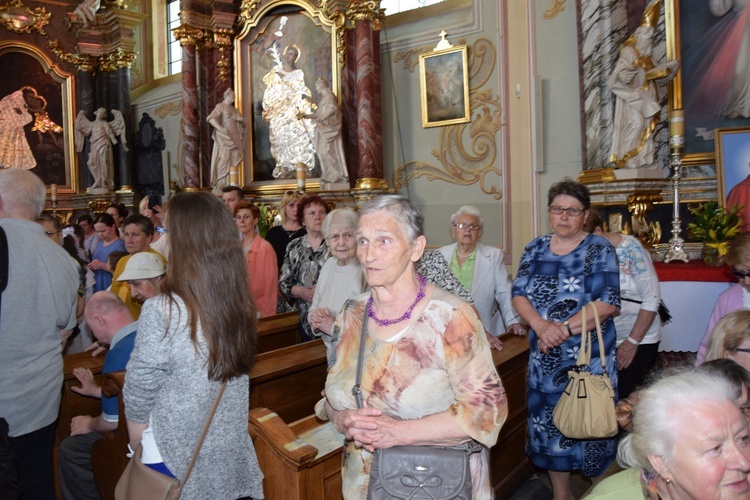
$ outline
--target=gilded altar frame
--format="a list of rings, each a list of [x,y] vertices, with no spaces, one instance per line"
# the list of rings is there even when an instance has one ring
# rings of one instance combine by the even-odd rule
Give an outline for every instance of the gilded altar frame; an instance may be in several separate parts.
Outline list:
[[[727,117],[721,117],[716,120],[704,120],[697,116],[701,102],[699,88],[704,76],[712,72],[704,71],[705,67],[701,65],[702,51],[710,48],[703,36],[720,36],[725,33],[721,31],[727,24],[725,18],[729,13],[718,16],[711,13],[708,4],[705,0],[665,0],[665,20],[667,51],[667,59],[680,61],[679,71],[668,87],[670,113],[674,110],[683,110],[685,117],[685,153],[682,158],[682,165],[712,165],[717,160],[714,148],[714,131],[719,128],[750,127],[750,118],[731,119]],[[707,59],[715,59],[718,54],[710,54]],[[719,173],[717,168],[717,182]]]
[[[0,41],[0,71],[9,76],[0,82],[0,97],[4,97],[24,87],[32,87],[46,102],[46,111],[50,119],[62,128],[62,133],[47,132],[39,134],[32,130],[34,123],[34,113],[31,112],[32,122],[24,127],[26,139],[37,164],[31,171],[38,175],[48,187],[56,183],[58,193],[74,194],[78,192],[77,157],[75,153],[73,128],[74,114],[75,77],[58,66],[49,56],[33,45],[24,42],[10,41]]]
[[[272,172],[275,162],[270,152],[270,142],[268,136],[268,124],[263,118],[262,100],[265,88],[264,79],[273,66],[269,56],[269,44],[274,40],[278,41],[281,49],[293,45],[302,50],[296,66],[303,71],[306,86],[310,89],[313,103],[319,101],[314,84],[317,78],[324,78],[341,102],[341,73],[343,65],[344,31],[344,18],[340,11],[330,15],[326,8],[326,2],[315,3],[301,0],[272,0],[259,6],[257,2],[243,9],[241,29],[234,43],[235,90],[238,109],[248,122],[248,139],[245,146],[244,161],[240,171],[240,184],[262,192],[273,192],[297,187],[296,179],[273,179]],[[319,189],[319,166],[312,171],[314,177],[306,180],[307,189]],[[245,0],[243,7],[249,3]]]

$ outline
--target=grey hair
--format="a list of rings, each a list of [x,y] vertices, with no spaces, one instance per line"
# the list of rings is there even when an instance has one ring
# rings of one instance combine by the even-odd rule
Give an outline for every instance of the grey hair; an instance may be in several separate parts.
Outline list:
[[[418,237],[424,235],[424,219],[420,211],[412,204],[410,200],[403,196],[394,194],[388,195],[381,195],[365,201],[359,211],[360,220],[363,216],[380,211],[385,211],[395,218],[403,229],[410,244],[414,243]]]
[[[35,221],[43,210],[46,196],[44,183],[38,176],[27,170],[15,168],[0,169],[0,200],[2,204],[2,208],[7,217]]]
[[[703,371],[691,370],[664,377],[643,391],[633,411],[633,432],[622,439],[618,448],[618,462],[625,468],[644,468],[655,473],[647,456],[651,455],[660,456],[668,463],[673,460],[674,447],[678,437],[675,432],[675,419],[694,403],[718,402],[728,400],[735,404],[736,392],[726,378],[716,374]]]
[[[321,229],[324,238],[328,238],[329,236],[330,227],[334,224],[334,218],[336,222],[352,229],[353,233],[356,230],[359,217],[355,211],[349,208],[344,208],[342,209],[336,209],[328,213],[322,224]]]
[[[461,215],[467,215],[476,217],[478,220],[480,228],[483,228],[484,224],[484,220],[479,209],[472,205],[465,205],[460,207],[457,212],[452,215],[450,219],[451,227]]]

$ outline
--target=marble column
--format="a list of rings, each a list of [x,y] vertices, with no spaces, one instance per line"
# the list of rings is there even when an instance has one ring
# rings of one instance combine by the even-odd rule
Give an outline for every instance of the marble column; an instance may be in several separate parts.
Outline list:
[[[212,129],[206,119],[217,103],[217,86],[219,85],[218,72],[216,65],[215,49],[211,47],[204,47],[198,51],[198,65],[200,77],[199,105],[198,125],[200,137],[200,165],[202,182],[200,187],[210,187],[210,166],[213,143],[211,136]]]
[[[118,170],[120,183],[119,184],[121,190],[133,190],[133,173],[135,161],[134,151],[135,139],[135,130],[131,128],[133,125],[130,92],[130,70],[128,65],[117,69],[117,91],[115,108],[119,110],[122,114],[127,127],[126,131],[127,143],[128,143],[127,150],[119,144],[116,148],[118,152],[118,157],[115,162]]]
[[[182,48],[183,57],[182,62],[182,99],[183,103],[182,110],[181,131],[183,148],[182,159],[184,178],[184,188],[199,188],[201,184],[199,164],[200,149],[199,144],[198,107],[198,97],[196,79],[196,48],[194,44],[185,44]]]
[[[378,127],[379,109],[379,101],[376,101],[376,91],[379,87],[379,68],[377,68],[374,50],[374,34],[371,21],[362,19],[357,21],[355,26],[356,64],[357,125],[358,130],[359,168],[358,178],[383,178],[382,151],[382,136]]]

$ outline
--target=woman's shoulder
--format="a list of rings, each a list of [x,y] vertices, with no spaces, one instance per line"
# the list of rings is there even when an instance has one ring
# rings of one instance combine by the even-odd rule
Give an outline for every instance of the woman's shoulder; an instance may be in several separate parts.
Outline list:
[[[644,499],[640,476],[642,472],[638,469],[626,469],[599,482],[585,499],[631,500]]]

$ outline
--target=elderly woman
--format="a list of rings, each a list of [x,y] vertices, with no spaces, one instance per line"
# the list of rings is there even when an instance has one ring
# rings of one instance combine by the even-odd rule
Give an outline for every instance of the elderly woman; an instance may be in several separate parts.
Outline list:
[[[279,212],[282,224],[269,229],[266,235],[266,240],[272,245],[277,257],[277,270],[281,269],[289,242],[306,234],[306,231],[298,217],[298,207],[299,203],[304,197],[301,193],[289,190],[285,192],[281,200],[280,205]]]
[[[276,314],[278,295],[278,270],[274,264],[276,256],[272,246],[265,240],[257,234],[256,229],[260,215],[260,209],[255,205],[246,201],[239,201],[234,208],[235,222],[241,234],[241,240],[246,259],[248,277],[253,298],[260,318]]]
[[[301,220],[306,230],[305,236],[292,240],[287,247],[286,255],[280,272],[279,287],[281,294],[285,297],[289,304],[296,304],[300,317],[300,333],[302,341],[309,341],[315,338],[311,326],[308,321],[308,314],[321,268],[329,256],[329,249],[322,232],[322,224],[328,212],[328,208],[324,201],[318,195],[311,195],[302,199],[299,204],[297,218]]]
[[[643,391],[633,413],[633,432],[622,439],[618,452],[618,462],[629,469],[601,481],[587,498],[592,499],[737,499],[750,497],[748,478],[750,471],[750,448],[748,444],[748,424],[738,406],[736,390],[726,378],[715,374],[695,371],[665,377]]]
[[[451,446],[475,440],[483,445],[483,450],[471,456],[473,499],[491,499],[487,449],[493,445],[507,416],[505,392],[496,371],[480,320],[469,305],[455,296],[429,283],[414,270],[426,244],[421,213],[406,199],[393,194],[368,200],[361,208],[357,233],[357,255],[363,266],[370,292],[347,302],[333,327],[341,333],[336,360],[328,375],[325,388],[325,411],[337,430],[346,437],[343,471],[343,495],[345,499],[366,499],[373,452],[401,445]],[[360,387],[364,405],[360,410],[351,391],[356,378],[360,341],[365,341],[366,356],[363,365]]]
[[[722,292],[717,299],[708,324],[706,332],[698,348],[696,363],[699,364],[705,360],[709,339],[714,328],[720,319],[731,312],[740,309],[750,309],[750,232],[745,232],[736,237],[730,244],[725,262],[731,267],[732,274],[739,280],[737,284]]]
[[[483,324],[487,331],[496,336],[509,331],[519,335],[526,335],[527,329],[521,323],[518,315],[511,305],[511,289],[501,252],[498,248],[487,247],[478,242],[483,232],[484,221],[478,208],[470,205],[464,205],[450,219],[453,238],[456,243],[442,247],[439,251],[446,261],[450,263],[451,271],[471,294]]]
[[[356,257],[356,244],[355,235],[358,219],[357,213],[350,209],[336,209],[329,213],[322,225],[322,231],[332,255],[322,267],[311,305],[308,319],[314,334],[322,336],[327,349],[329,367],[332,363],[334,345],[331,338],[333,322],[346,301],[363,293],[366,287],[362,267]]]
[[[586,233],[582,228],[590,207],[590,196],[586,187],[567,179],[553,185],[548,192],[549,223],[554,233],[537,238],[527,245],[522,255],[512,291],[514,307],[530,327],[530,353],[527,377],[528,430],[527,451],[535,465],[549,471],[555,499],[574,498],[570,488],[570,471],[579,470],[590,477],[601,474],[615,457],[615,439],[574,440],[563,436],[553,423],[552,412],[568,380],[567,372],[576,363],[581,331],[595,328],[593,314],[588,316],[588,324],[582,326],[581,309],[590,302],[594,304],[602,323],[604,346],[594,344],[591,356],[591,372],[602,374],[599,351],[603,348],[609,368],[613,366],[615,343],[615,329],[611,317],[619,308],[619,270],[615,250],[605,238]],[[617,372],[610,368],[609,373],[613,387],[617,388]]]
[[[125,386],[123,390],[130,446],[140,454],[142,463],[160,473],[181,479],[183,488],[180,498],[184,500],[213,498],[232,499],[243,497],[263,498],[262,474],[247,428],[247,410],[249,406],[249,375],[255,359],[257,320],[244,270],[245,261],[234,220],[219,198],[206,192],[176,194],[169,202],[167,225],[172,242],[179,251],[173,252],[159,295],[145,301],[139,321],[135,346],[127,366]],[[221,389],[223,394],[188,481],[184,481],[185,473],[210,410]]]
[[[621,304],[620,314],[614,317],[616,336],[619,397],[626,397],[636,388],[641,385],[656,361],[661,333],[660,328],[660,321],[657,316],[660,300],[659,281],[649,254],[634,237],[617,233],[603,232],[600,214],[595,210],[590,210],[584,226],[584,231],[606,238],[615,248],[619,265]]]
[[[709,340],[705,361],[726,358],[731,359],[746,369],[750,371],[750,311],[741,309],[725,315],[715,326]]]

